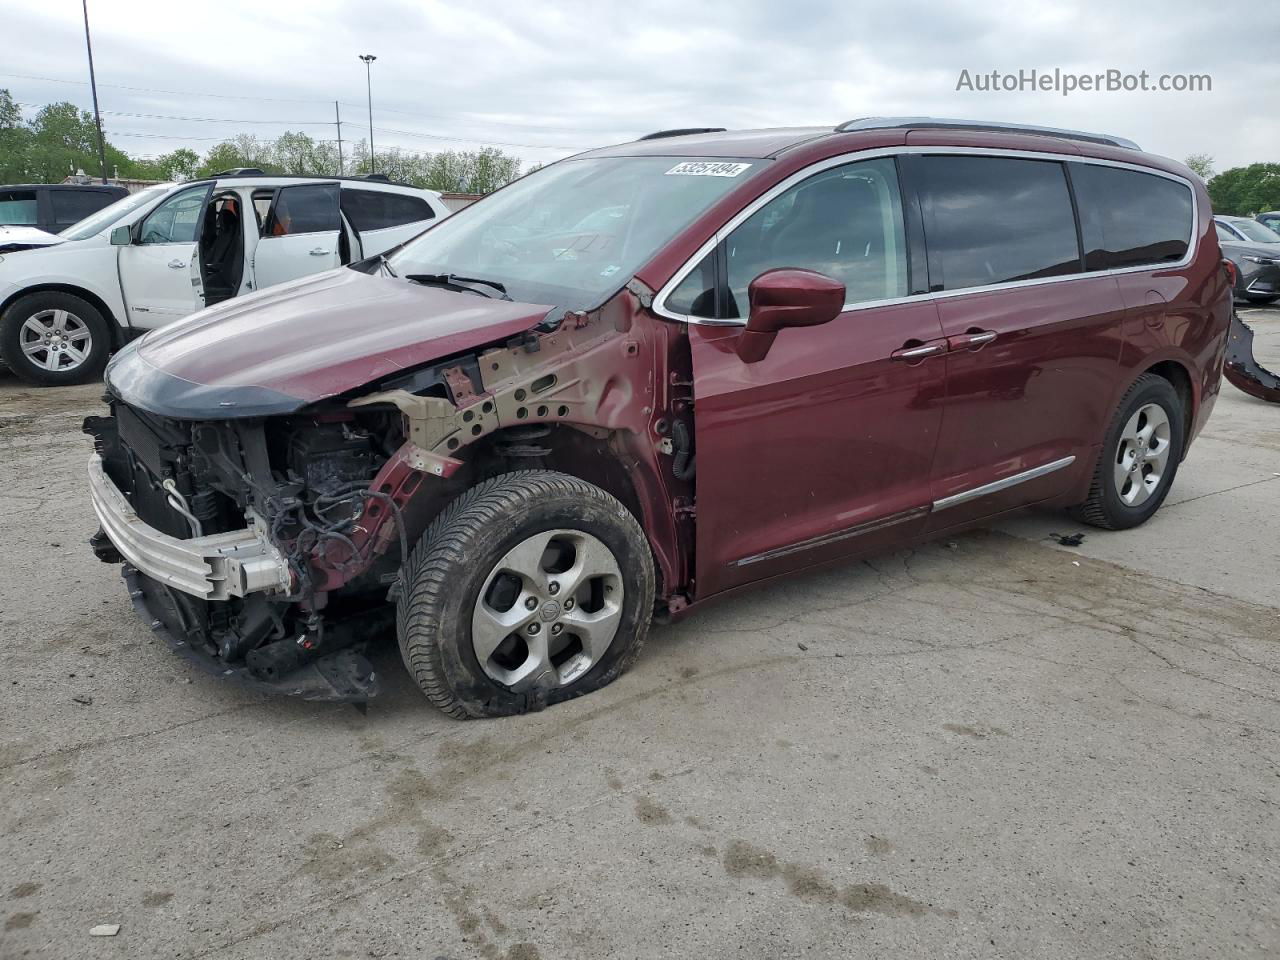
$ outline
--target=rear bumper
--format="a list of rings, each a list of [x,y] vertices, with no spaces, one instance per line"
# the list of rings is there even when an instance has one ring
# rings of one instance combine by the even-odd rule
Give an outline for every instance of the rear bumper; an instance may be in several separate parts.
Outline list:
[[[105,472],[101,456],[94,453],[87,464],[92,505],[107,537],[128,563],[157,582],[195,597],[208,600],[224,600],[260,591],[287,592],[293,580],[287,562],[263,531],[254,524],[245,529],[184,540],[170,536],[145,523],[136,513],[125,496]]]

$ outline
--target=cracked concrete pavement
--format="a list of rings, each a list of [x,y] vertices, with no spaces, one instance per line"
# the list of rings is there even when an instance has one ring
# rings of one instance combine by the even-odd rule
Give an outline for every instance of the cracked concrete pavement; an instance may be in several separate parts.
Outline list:
[[[1280,410],[1225,387],[1215,413],[1157,518],[1136,532],[1092,531],[1073,549],[1048,537],[1083,530],[1061,514],[1025,513],[988,530],[773,585],[655,631],[636,669],[604,691],[523,719],[458,724],[429,709],[388,649],[378,657],[390,690],[367,710],[265,698],[190,672],[135,619],[115,568],[98,564],[83,543],[93,527],[81,477],[89,443],[77,430],[101,388],[31,391],[0,373],[0,841],[0,959],[407,957],[496,960],[649,957],[1262,957],[1280,954],[1280,545],[1273,533],[1280,493]],[[1261,360],[1280,370],[1280,310],[1251,310]],[[99,923],[120,923],[117,937],[90,938]]]

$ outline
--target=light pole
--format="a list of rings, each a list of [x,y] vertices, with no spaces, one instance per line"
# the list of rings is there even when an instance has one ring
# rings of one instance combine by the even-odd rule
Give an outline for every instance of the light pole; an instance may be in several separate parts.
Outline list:
[[[371,89],[371,63],[378,58],[374,55],[365,54],[358,57],[366,64],[369,123],[369,149],[370,173],[377,173],[374,148],[373,133]]]
[[[94,68],[87,7],[87,0],[82,0],[82,4],[85,26],[86,44],[96,127],[102,184],[108,183],[104,143],[96,87],[96,81]]]

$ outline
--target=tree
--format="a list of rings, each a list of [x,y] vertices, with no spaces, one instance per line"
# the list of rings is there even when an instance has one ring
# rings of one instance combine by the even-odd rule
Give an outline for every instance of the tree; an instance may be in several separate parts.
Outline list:
[[[16,105],[7,89],[0,89],[0,182],[8,183],[21,182],[30,179],[27,174],[27,156],[31,138],[30,131],[24,126],[21,109]]]
[[[341,172],[335,143],[300,132],[287,132],[274,140],[261,140],[250,134],[241,134],[214,145],[202,158],[190,148],[179,148],[153,159],[132,158],[108,142],[104,146],[109,176],[157,180],[183,180],[209,176],[230,168],[253,167],[268,173],[335,176]],[[45,106],[28,122],[8,91],[0,88],[0,182],[58,182],[81,170],[95,179],[100,171],[97,149],[97,131],[91,114],[66,101]],[[488,193],[521,176],[521,161],[495,148],[424,153],[394,147],[377,153],[376,170],[390,179],[444,192]],[[367,144],[363,140],[352,144],[346,159],[346,172],[357,175],[370,173]]]
[[[34,182],[58,183],[69,175],[82,170],[91,176],[97,176],[101,171],[97,147],[97,134],[92,115],[68,102],[58,102],[43,107],[28,125],[31,134],[26,165],[27,178]],[[127,165],[130,161],[124,153],[109,145],[106,149],[108,175],[116,165]]]
[[[1187,157],[1185,161],[1186,165],[1206,182],[1212,179],[1215,173],[1213,167],[1214,161],[1212,156],[1204,153],[1196,153]]]
[[[336,146],[326,141],[316,141],[306,134],[287,132],[274,142],[271,152],[275,164],[283,172],[296,175],[311,175],[334,176],[338,174],[338,162]]]
[[[1280,163],[1256,163],[1243,167],[1232,168],[1214,176],[1208,185],[1209,192],[1215,213],[1227,215],[1251,216],[1264,211],[1280,209]]]

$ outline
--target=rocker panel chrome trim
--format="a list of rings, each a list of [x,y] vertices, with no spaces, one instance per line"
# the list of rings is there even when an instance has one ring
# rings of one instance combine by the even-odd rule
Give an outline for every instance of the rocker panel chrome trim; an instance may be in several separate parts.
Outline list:
[[[1070,466],[1076,458],[1072,455],[996,481],[951,495],[934,501],[932,505],[933,513],[994,493],[999,492],[1017,485],[1046,475]]]

